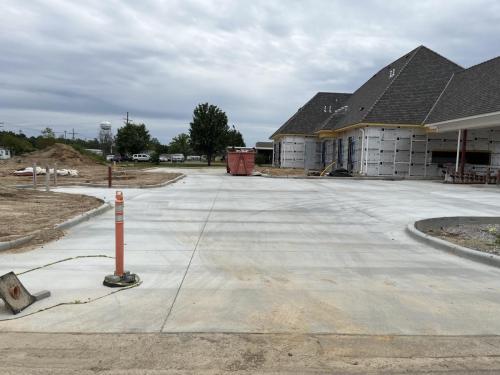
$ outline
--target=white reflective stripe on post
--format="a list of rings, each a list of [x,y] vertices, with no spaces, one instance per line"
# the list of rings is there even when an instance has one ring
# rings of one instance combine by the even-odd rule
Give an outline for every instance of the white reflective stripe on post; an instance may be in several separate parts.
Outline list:
[[[123,204],[116,204],[115,207],[115,221],[118,222],[123,222],[124,212],[123,214],[124,210]]]

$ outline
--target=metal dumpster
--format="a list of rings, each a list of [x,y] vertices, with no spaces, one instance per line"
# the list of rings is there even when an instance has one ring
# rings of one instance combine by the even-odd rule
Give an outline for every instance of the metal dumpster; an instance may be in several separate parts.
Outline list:
[[[240,175],[247,176],[252,175],[254,169],[255,163],[255,149],[251,148],[232,148],[227,150],[227,155],[226,159],[227,165],[227,172],[233,175]]]

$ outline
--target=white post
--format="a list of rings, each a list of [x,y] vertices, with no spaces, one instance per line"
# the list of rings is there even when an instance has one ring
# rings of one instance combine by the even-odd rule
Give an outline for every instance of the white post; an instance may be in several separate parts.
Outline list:
[[[365,146],[366,150],[365,155],[365,175],[368,175],[368,170],[369,152],[369,140],[368,129],[367,127],[366,136],[366,142]]]
[[[364,155],[365,137],[365,132],[363,128],[360,128],[360,130],[362,134],[362,138],[360,156],[360,174],[363,174]]]
[[[36,191],[37,187],[37,164],[35,163],[33,163],[33,187]]]
[[[49,166],[50,165],[46,164],[45,185],[45,188],[46,192],[50,191],[50,171]]]
[[[461,132],[461,130],[458,130],[457,150],[456,155],[456,163],[455,172],[458,173],[459,166],[460,150]]]
[[[55,163],[54,166],[54,177],[53,175],[54,186],[57,186],[57,163]]]

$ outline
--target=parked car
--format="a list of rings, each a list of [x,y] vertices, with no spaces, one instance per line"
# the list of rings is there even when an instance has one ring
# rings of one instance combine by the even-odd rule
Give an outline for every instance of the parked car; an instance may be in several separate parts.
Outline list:
[[[159,157],[159,161],[162,162],[166,162],[171,161],[171,156],[167,154],[160,154]]]
[[[201,160],[201,156],[197,155],[190,155],[186,157],[186,160],[189,161],[199,161]]]
[[[113,161],[115,156],[111,154],[110,155],[106,155],[106,161]]]
[[[143,161],[145,162],[150,161],[151,157],[147,154],[133,154],[132,159],[134,161],[138,161],[136,162]]]
[[[185,158],[183,154],[172,154],[171,157],[171,161],[174,162],[184,162]]]

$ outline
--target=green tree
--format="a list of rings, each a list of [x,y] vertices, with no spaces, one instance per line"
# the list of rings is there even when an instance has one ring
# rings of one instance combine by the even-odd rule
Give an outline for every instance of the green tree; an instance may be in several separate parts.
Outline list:
[[[49,127],[46,127],[45,129],[41,131],[42,135],[42,137],[47,138],[55,138],[55,134],[53,130]]]
[[[226,136],[226,146],[243,147],[247,146],[246,145],[245,143],[242,135],[233,125],[232,129],[229,129]]]
[[[180,153],[186,156],[192,153],[192,151],[190,139],[189,135],[185,133],[182,133],[171,139],[173,140],[168,144],[168,152],[172,154]]]
[[[120,154],[134,154],[139,153],[145,151],[149,147],[150,141],[150,136],[149,132],[146,128],[145,124],[136,124],[132,122],[128,122],[122,127],[118,129],[116,138],[116,142],[117,148]]]
[[[27,152],[33,151],[35,149],[30,142],[26,138],[25,134],[20,135],[13,133],[15,132],[0,132],[0,145],[1,145],[11,150],[15,154],[21,154]]]
[[[193,119],[190,125],[190,134],[191,144],[196,151],[207,155],[208,164],[210,167],[212,158],[217,152],[223,150],[225,146],[228,129],[228,120],[226,114],[216,106],[205,103],[204,104],[200,104],[193,110]]]

